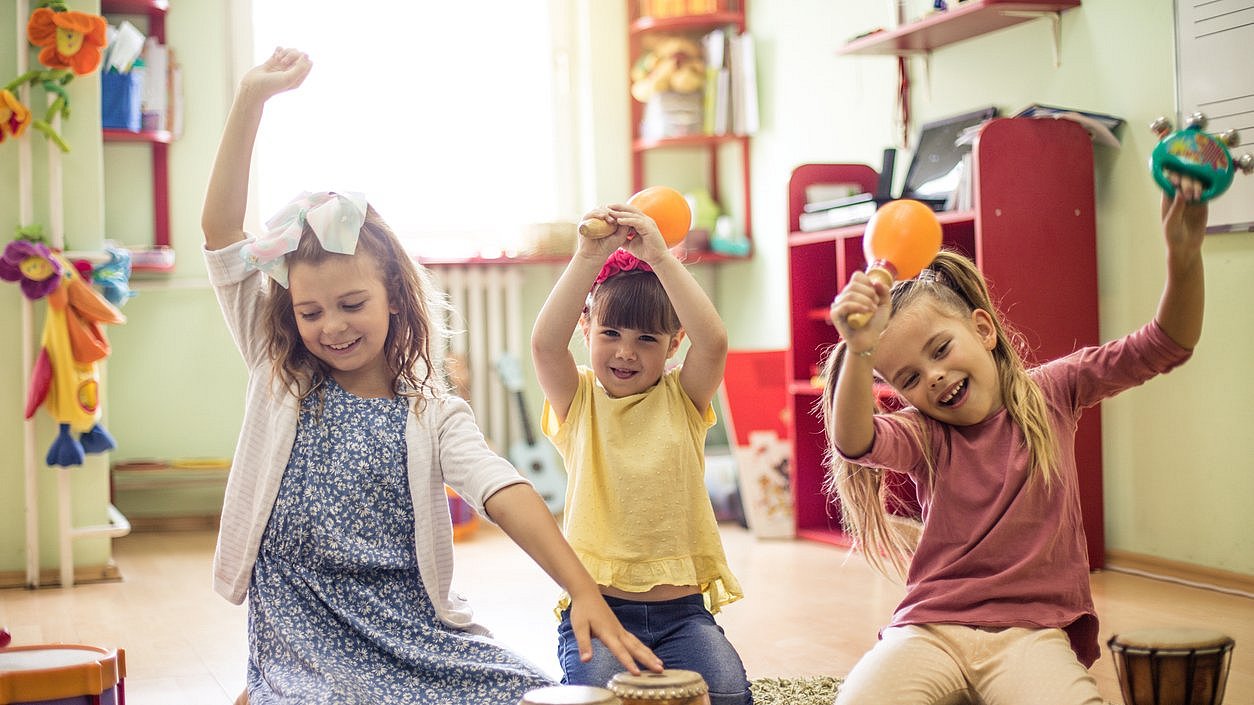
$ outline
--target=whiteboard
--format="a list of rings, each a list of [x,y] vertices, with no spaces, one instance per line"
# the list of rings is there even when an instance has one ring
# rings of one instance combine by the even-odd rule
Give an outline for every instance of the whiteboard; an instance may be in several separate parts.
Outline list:
[[[1246,152],[1254,152],[1254,0],[1176,0],[1177,86],[1177,102],[1180,112],[1177,128],[1181,127],[1184,117],[1199,111],[1208,117],[1206,132],[1217,134],[1233,128],[1239,132],[1242,144],[1232,149],[1234,158]],[[1229,190],[1210,203],[1209,219],[1211,232],[1254,230],[1254,175],[1245,175],[1238,172]]]

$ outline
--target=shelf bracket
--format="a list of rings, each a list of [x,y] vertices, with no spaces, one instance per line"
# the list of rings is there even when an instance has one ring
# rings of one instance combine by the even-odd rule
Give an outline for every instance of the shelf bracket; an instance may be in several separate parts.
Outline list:
[[[1054,63],[1055,69],[1061,66],[1061,11],[1003,10],[1002,14],[1006,16],[1034,18],[1043,17],[1050,19],[1052,34]]]

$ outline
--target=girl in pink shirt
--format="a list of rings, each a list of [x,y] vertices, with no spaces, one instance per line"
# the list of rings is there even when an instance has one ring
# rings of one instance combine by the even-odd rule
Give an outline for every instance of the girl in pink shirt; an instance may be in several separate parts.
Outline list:
[[[827,487],[841,503],[844,527],[868,562],[882,572],[906,576],[906,594],[876,646],[858,662],[840,691],[836,704],[882,703],[930,705],[967,693],[988,704],[1101,705],[1098,689],[1087,669],[1099,655],[1097,620],[1090,593],[1074,453],[1075,426],[1084,409],[1185,362],[1201,335],[1204,293],[1201,249],[1208,209],[1197,201],[1200,185],[1184,179],[1174,200],[1163,202],[1163,225],[1168,255],[1167,282],[1154,320],[1126,337],[1079,351],[1031,370],[1026,368],[976,266],[960,254],[944,251],[917,278],[885,287],[856,272],[833,302],[830,315],[842,338],[826,360],[823,411],[833,459]],[[907,473],[917,485],[924,522],[916,543],[885,511],[883,470]],[[874,384],[889,384],[905,403],[899,412],[877,413]],[[847,320],[854,314],[872,315],[865,327],[853,328]]]

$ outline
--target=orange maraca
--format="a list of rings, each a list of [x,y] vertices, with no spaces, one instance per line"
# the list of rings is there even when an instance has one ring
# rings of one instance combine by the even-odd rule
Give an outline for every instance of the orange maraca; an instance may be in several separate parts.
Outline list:
[[[692,212],[686,198],[675,189],[664,186],[651,186],[640,191],[627,199],[629,204],[637,207],[656,222],[667,247],[674,247],[684,239],[691,228],[692,220]],[[580,222],[579,231],[582,236],[594,239],[606,237],[614,231],[614,227],[605,221],[598,218],[590,218]]]
[[[869,277],[890,287],[895,280],[913,278],[930,264],[939,251],[942,240],[941,225],[932,209],[917,200],[901,199],[886,203],[874,213],[867,225],[863,239],[864,255],[868,263],[866,272]],[[869,321],[871,313],[854,313],[847,318],[850,327],[861,328]]]

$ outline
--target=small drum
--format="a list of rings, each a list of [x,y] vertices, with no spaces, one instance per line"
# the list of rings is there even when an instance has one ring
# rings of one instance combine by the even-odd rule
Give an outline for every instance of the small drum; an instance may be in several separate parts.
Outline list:
[[[53,644],[10,647],[0,650],[0,705],[35,703],[42,705],[125,705],[124,687],[125,659],[123,650],[112,651],[92,646],[69,644]]]
[[[560,685],[537,689],[527,692],[518,705],[621,705],[620,700],[610,691],[603,688],[587,686]]]
[[[1125,702],[1129,705],[1218,705],[1222,703],[1234,641],[1229,637],[1213,630],[1161,628],[1141,630],[1112,636],[1108,642]]]
[[[616,673],[608,684],[609,689],[621,700],[622,705],[710,705],[707,685],[701,675],[693,671],[677,669],[665,669],[660,673],[644,670],[638,677],[627,672]]]

